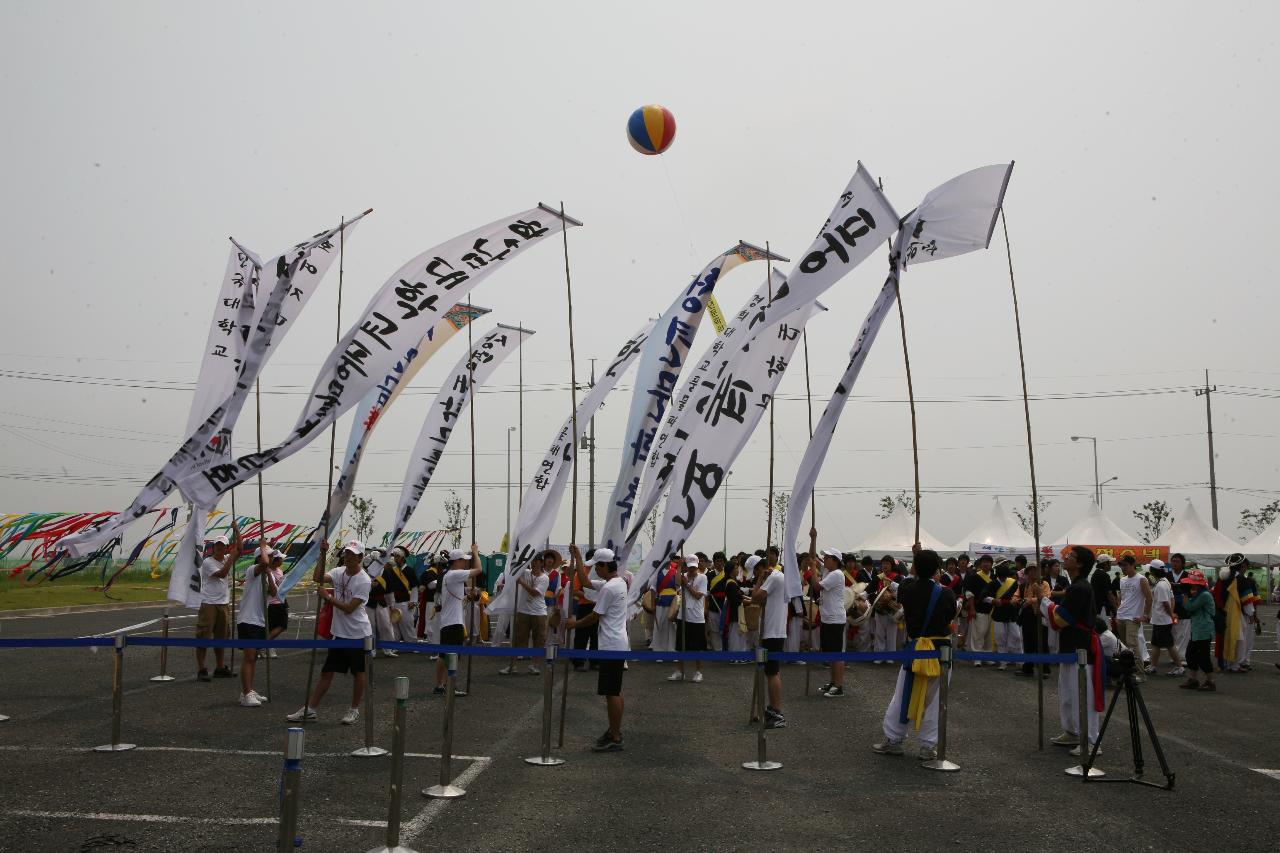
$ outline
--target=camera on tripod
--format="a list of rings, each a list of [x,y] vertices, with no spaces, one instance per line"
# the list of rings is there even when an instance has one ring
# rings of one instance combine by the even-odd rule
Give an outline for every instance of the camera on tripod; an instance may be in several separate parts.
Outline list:
[[[1124,648],[1111,658],[1110,664],[1120,676],[1132,676],[1136,674],[1136,658],[1134,652],[1128,648]]]

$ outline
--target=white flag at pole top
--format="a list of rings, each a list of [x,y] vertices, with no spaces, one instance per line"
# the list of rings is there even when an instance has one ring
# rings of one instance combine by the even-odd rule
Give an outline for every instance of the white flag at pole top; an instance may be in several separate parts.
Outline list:
[[[351,427],[340,472],[319,522],[305,540],[307,548],[288,570],[280,586],[281,594],[287,593],[301,579],[308,576],[319,554],[319,542],[332,536],[353,494],[358,470],[373,431],[382,420],[387,410],[432,356],[458,332],[483,315],[490,313],[490,309],[469,304],[463,305],[455,304],[420,341],[406,351],[403,359],[397,362],[378,385],[371,389],[359,403]]]
[[[303,448],[374,386],[412,343],[420,339],[452,303],[470,291],[488,275],[542,240],[577,222],[543,207],[537,207],[509,216],[445,242],[413,258],[392,274],[327,358],[291,433],[279,444],[179,479],[179,487],[189,500],[209,502]]]
[[[349,222],[322,232],[296,246],[278,259],[274,270],[268,270],[268,276],[274,275],[274,283],[261,311],[257,311],[252,287],[247,282],[242,286],[237,314],[238,333],[243,335],[244,343],[232,391],[191,433],[155,476],[149,480],[129,507],[96,527],[59,540],[58,547],[66,550],[74,557],[96,549],[129,524],[146,514],[168,495],[179,479],[201,469],[209,461],[211,444],[220,451],[228,447],[231,427],[269,355],[278,328],[284,324],[282,307],[291,290],[299,270],[310,268],[309,259],[314,250],[327,251],[332,247],[332,238],[343,228],[362,218],[362,214]],[[187,498],[198,506],[216,506],[216,499],[200,501]]]
[[[890,274],[861,327],[850,352],[849,361],[821,417],[797,470],[782,548],[788,597],[802,595],[802,579],[795,555],[810,499],[831,444],[837,424],[885,317],[896,301],[899,278],[908,264],[939,260],[988,247],[1013,165],[1009,163],[978,168],[958,176],[932,190],[905,219],[894,243]]]

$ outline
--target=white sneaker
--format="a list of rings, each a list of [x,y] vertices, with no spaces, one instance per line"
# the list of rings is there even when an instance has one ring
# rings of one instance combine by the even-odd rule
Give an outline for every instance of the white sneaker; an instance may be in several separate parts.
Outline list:
[[[1070,750],[1069,755],[1079,757],[1081,754],[1079,745]],[[1093,748],[1092,745],[1086,755],[1093,755]],[[1102,748],[1098,748],[1096,754],[1100,756],[1103,752]]]
[[[344,725],[352,725],[358,721],[360,717],[360,712],[358,708],[349,708],[340,721]]]
[[[513,665],[508,665],[508,666],[498,671],[499,674],[508,675],[514,674],[515,670]]]
[[[684,674],[678,671],[672,673],[667,679],[668,681],[675,682],[684,681]]]
[[[293,713],[286,716],[286,720],[291,722],[314,721],[318,718],[315,710],[305,707]]]
[[[541,674],[541,671],[538,667],[530,665],[527,669],[528,674],[537,675]]]
[[[274,659],[279,657],[278,653],[276,649],[272,648],[273,649],[269,649],[266,656],[270,658]]]
[[[259,703],[269,703],[269,698],[258,693],[254,690],[250,690],[249,693],[251,696],[259,701]]]
[[[251,692],[240,695],[238,704],[243,707],[259,707],[262,703],[252,691]]]
[[[691,681],[694,683],[701,683],[703,680],[703,673],[699,671],[695,673],[692,677]]]
[[[1175,677],[1179,677],[1185,675],[1186,673],[1185,667],[1176,667],[1169,672],[1167,676]]]

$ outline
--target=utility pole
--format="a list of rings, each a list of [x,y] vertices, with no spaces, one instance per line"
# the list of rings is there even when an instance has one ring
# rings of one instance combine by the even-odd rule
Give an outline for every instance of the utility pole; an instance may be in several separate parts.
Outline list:
[[[1209,387],[1209,371],[1205,369],[1205,383],[1204,388],[1195,390],[1195,396],[1204,396],[1206,403],[1206,411],[1209,461],[1209,474],[1212,524],[1215,530],[1219,527],[1214,452],[1211,403],[1211,393],[1216,391],[1216,386]]]
[[[595,455],[596,447],[594,414],[589,424],[589,434],[587,439],[589,443],[589,484],[588,521],[589,531],[588,540],[592,547],[596,547],[595,530]],[[591,358],[590,387],[594,388],[595,378],[595,366],[596,358]]]

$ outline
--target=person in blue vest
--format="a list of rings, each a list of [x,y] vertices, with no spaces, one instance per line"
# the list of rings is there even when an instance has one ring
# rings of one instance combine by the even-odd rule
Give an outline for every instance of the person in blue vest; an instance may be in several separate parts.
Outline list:
[[[920,748],[916,758],[926,761],[935,759],[938,734],[938,693],[940,666],[936,659],[905,660],[898,674],[894,694],[886,709],[883,720],[883,739],[871,747],[877,754],[899,756],[904,754],[903,743],[912,724],[918,733]],[[903,610],[908,640],[904,650],[929,651],[939,646],[951,644],[950,624],[956,613],[956,593],[936,582],[935,578],[943,562],[936,551],[924,549],[917,543],[912,546],[914,577],[904,578],[899,584],[897,599]]]

